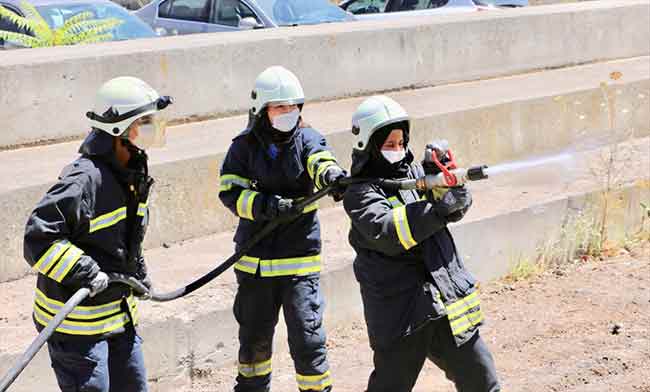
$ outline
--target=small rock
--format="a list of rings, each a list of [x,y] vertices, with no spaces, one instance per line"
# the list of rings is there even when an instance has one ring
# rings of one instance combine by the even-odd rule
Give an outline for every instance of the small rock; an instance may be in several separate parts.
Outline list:
[[[553,272],[556,276],[563,276],[567,274],[561,270],[558,269]]]
[[[164,242],[162,243],[162,247],[168,249],[166,248],[170,248],[170,245],[168,243]]]
[[[610,332],[613,335],[619,335],[623,327],[622,324],[616,323],[611,327]]]

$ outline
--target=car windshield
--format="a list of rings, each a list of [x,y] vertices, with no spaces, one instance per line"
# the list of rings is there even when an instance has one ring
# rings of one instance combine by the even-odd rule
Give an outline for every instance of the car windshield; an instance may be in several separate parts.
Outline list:
[[[347,13],[337,6],[333,4],[328,0],[256,0],[257,3],[264,12],[278,25],[293,25],[312,24],[343,21],[348,19]]]
[[[155,33],[149,26],[126,10],[116,5],[109,3],[68,3],[45,5],[36,7],[38,11],[49,25],[54,29],[61,27],[69,18],[83,12],[91,12],[94,19],[116,18],[124,22],[110,30],[113,36],[113,40],[127,40],[131,39],[155,37]]]

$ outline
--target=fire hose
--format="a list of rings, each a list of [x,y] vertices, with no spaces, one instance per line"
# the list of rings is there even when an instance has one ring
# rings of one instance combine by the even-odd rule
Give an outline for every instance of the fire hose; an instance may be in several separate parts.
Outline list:
[[[122,274],[109,273],[109,284],[125,284],[131,287],[140,298],[147,299],[157,302],[168,302],[185,296],[202,287],[223,273],[238,261],[260,241],[281,225],[288,223],[295,219],[302,213],[303,209],[329,194],[335,186],[345,186],[360,183],[371,183],[387,189],[419,190],[424,191],[439,187],[459,186],[469,181],[475,181],[487,178],[485,170],[488,166],[476,166],[468,169],[458,168],[443,171],[437,174],[429,174],[417,179],[394,180],[347,177],[341,180],[335,185],[328,186],[309,196],[299,201],[294,209],[297,213],[271,221],[256,233],[231,256],[212,270],[190,283],[176,290],[165,293],[158,293],[150,290],[134,277]],[[69,314],[90,295],[90,289],[85,287],[78,290],[65,304],[31,344],[16,363],[0,381],[0,392],[5,392],[21,373]]]

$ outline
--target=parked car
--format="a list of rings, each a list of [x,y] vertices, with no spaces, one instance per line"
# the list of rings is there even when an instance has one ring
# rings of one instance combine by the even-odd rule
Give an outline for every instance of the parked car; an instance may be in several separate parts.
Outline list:
[[[108,0],[28,0],[32,4],[52,29],[60,28],[69,18],[82,12],[91,12],[96,19],[116,18],[123,22],[110,31],[114,41],[156,37],[157,35],[151,27],[122,7]],[[24,17],[26,12],[21,7],[21,0],[0,0],[0,4],[10,11]],[[5,18],[0,18],[0,29],[24,34],[33,35],[30,31],[20,27]],[[21,47],[16,43],[4,42],[0,38],[0,49],[7,49]]]
[[[209,32],[235,31],[252,29],[313,24],[354,20],[355,18],[328,0],[155,0],[134,13],[155,29],[163,29],[169,34],[184,34]]]
[[[406,16],[428,15],[473,12],[507,6],[522,6],[527,5],[528,0],[344,0],[338,5],[343,9],[358,16],[358,19],[377,19],[394,18]]]
[[[510,8],[524,7],[529,5],[529,0],[480,0],[480,3],[497,7]]]

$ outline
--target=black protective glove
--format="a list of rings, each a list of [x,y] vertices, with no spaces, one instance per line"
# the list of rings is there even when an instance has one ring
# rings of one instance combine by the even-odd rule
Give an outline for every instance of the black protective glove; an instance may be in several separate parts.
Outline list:
[[[439,216],[447,220],[447,222],[456,222],[462,219],[472,203],[472,199],[471,194],[467,188],[463,186],[458,187],[452,187],[437,201],[432,201],[434,209]]]
[[[139,281],[147,288],[147,293],[141,293],[143,294],[138,293],[134,294],[138,297],[142,299],[150,299],[153,288],[153,284],[151,279],[148,275],[143,279]]]
[[[283,198],[280,196],[275,195],[267,197],[266,204],[264,210],[264,219],[271,220],[279,218],[287,218],[298,213],[295,208],[295,203],[293,199]]]
[[[330,197],[331,195],[336,203],[342,200],[347,186],[340,183],[340,180],[347,177],[347,172],[338,166],[331,166],[326,172],[324,178],[323,178],[325,186],[330,186],[332,187],[329,193]]]
[[[151,293],[152,289],[152,281],[148,274],[146,264],[143,257],[141,255],[136,262],[137,266],[136,272],[134,277],[143,284],[148,290],[149,294]],[[136,293],[136,297],[147,297],[147,294]]]

